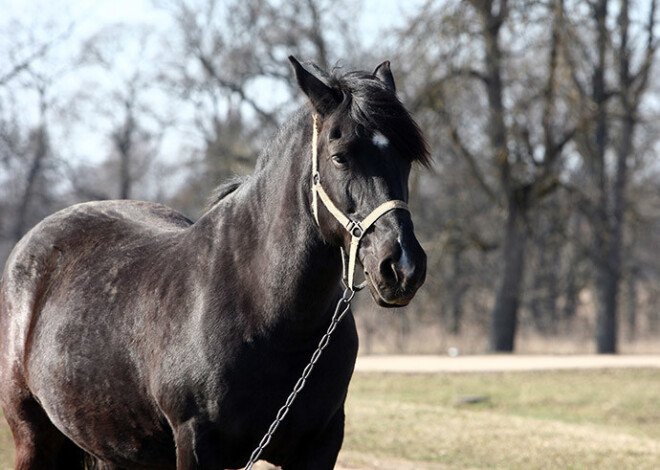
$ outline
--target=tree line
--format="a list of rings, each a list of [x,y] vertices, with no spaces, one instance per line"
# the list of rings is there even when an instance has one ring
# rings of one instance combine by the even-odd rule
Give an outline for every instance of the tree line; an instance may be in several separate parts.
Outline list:
[[[658,147],[657,18],[656,0],[431,0],[407,10],[396,26],[381,26],[373,39],[360,30],[366,21],[380,22],[358,2],[315,0],[272,1],[173,0],[156,2],[152,8],[169,18],[165,29],[149,24],[104,24],[84,34],[85,18],[63,17],[37,26],[24,18],[8,23],[3,35],[0,86],[0,261],[5,259],[12,245],[41,218],[71,203],[92,199],[141,198],[165,202],[193,217],[200,215],[213,187],[229,176],[251,172],[262,144],[301,102],[285,58],[291,53],[325,67],[366,68],[390,58],[401,98],[420,122],[433,152],[433,172],[415,171],[411,178],[412,207],[417,230],[429,256],[429,280],[412,307],[399,313],[399,325],[434,324],[453,336],[473,327],[484,333],[491,351],[513,351],[520,327],[547,335],[566,335],[585,317],[597,353],[618,352],[622,335],[660,337],[660,261],[655,253],[660,231],[660,165],[656,156]],[[364,316],[361,327],[367,335],[379,326]]]

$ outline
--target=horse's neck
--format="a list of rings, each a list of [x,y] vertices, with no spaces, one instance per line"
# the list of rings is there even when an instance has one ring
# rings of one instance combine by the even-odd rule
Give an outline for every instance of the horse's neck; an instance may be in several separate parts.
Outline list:
[[[218,227],[218,233],[228,234],[227,240],[219,240],[219,248],[223,250],[236,250],[232,256],[236,277],[250,283],[241,294],[251,297],[245,304],[253,307],[255,312],[244,312],[267,326],[285,325],[284,329],[300,335],[306,330],[317,330],[320,322],[324,324],[333,300],[336,296],[338,283],[341,273],[341,261],[339,250],[326,244],[322,239],[313,219],[310,206],[311,156],[311,125],[307,131],[291,132],[288,138],[278,140],[278,145],[271,148],[269,160],[226,205],[229,214],[222,214],[224,204],[217,205],[217,222],[225,228]]]
[[[338,248],[330,246],[324,242],[312,215],[311,202],[311,136],[312,130],[310,117],[308,126],[292,134],[284,149],[275,149],[271,159],[269,171],[263,171],[258,176],[263,197],[259,199],[266,201],[261,215],[268,225],[269,229],[265,239],[265,254],[273,265],[279,264],[281,268],[275,270],[283,276],[281,293],[288,292],[295,297],[294,303],[302,309],[301,303],[306,303],[305,307],[312,307],[317,310],[316,304],[323,304],[335,295],[341,270],[341,260]]]

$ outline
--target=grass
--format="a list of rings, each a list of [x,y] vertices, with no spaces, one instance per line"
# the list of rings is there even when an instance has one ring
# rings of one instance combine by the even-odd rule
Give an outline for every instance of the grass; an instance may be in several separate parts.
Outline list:
[[[470,374],[405,375],[360,373],[354,377],[348,397],[346,436],[339,462],[345,467],[354,468],[450,470],[454,469],[560,469],[639,470],[660,468],[660,372],[656,370],[622,369],[606,370]],[[12,447],[11,436],[5,422],[0,420],[0,470],[12,469]],[[484,401],[472,404],[464,403],[461,397],[480,396]]]
[[[660,373],[655,370],[596,370],[590,371],[528,372],[475,374],[403,375],[356,374],[352,384],[348,400],[346,439],[340,461],[346,466],[371,466],[375,468],[388,468],[388,461],[393,462],[391,468],[465,469],[657,469],[660,462]],[[486,400],[473,404],[463,403],[462,397],[478,396]]]
[[[13,468],[13,441],[11,432],[0,410],[0,470],[8,470]]]

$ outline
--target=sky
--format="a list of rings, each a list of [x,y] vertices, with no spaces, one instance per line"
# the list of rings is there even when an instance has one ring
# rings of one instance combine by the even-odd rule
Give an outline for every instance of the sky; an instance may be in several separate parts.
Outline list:
[[[162,8],[158,8],[154,5],[166,3],[168,0],[0,0],[0,42],[0,58],[18,40],[24,43],[44,44],[50,41],[52,37],[43,37],[44,34],[52,36],[61,35],[69,25],[73,25],[70,34],[72,39],[88,37],[105,26],[118,23],[147,26],[157,31],[167,31],[173,28],[171,16]],[[427,0],[363,0],[362,14],[358,16],[360,22],[355,29],[361,33],[364,47],[371,49],[383,48],[384,40],[383,31],[402,25],[405,19],[412,11],[416,11]],[[74,40],[66,40],[63,44],[80,44]],[[4,68],[0,64],[0,77]],[[383,55],[388,55],[384,50]]]
[[[154,0],[6,0],[0,0],[0,11],[4,12],[0,19],[0,27],[17,18],[27,22],[43,23],[56,16],[69,17],[77,21],[81,20],[80,29],[84,32],[100,25],[114,22],[143,23],[166,28],[170,20],[166,12],[154,7]],[[414,11],[427,0],[364,0],[364,7],[360,28],[364,33],[365,42],[375,44],[379,42],[379,36],[375,33],[387,27],[401,25],[407,12]]]
[[[62,41],[63,45],[71,44],[77,46],[81,42],[74,39],[88,37],[106,26],[118,23],[147,26],[157,31],[166,31],[172,29],[172,19],[164,9],[155,7],[158,3],[163,4],[168,0],[0,0],[0,47],[0,57],[5,56],[5,51],[10,50],[17,40],[24,43],[43,44],[49,42],[53,36],[62,35],[69,25],[73,25],[66,41]],[[361,34],[365,46],[370,49],[384,48],[383,31],[402,25],[406,17],[427,0],[364,0],[360,23],[356,28]],[[71,51],[61,51],[59,53],[72,55]],[[389,58],[387,52],[383,51],[383,59]],[[0,77],[3,73],[3,67],[0,63]],[[371,64],[365,64],[365,68],[369,68]]]
[[[87,38],[104,27],[117,23],[146,26],[156,31],[167,31],[172,28],[172,19],[164,9],[157,8],[155,0],[0,0],[0,57],[6,56],[6,52],[18,41],[28,44],[42,44],[50,42],[53,36],[62,35],[69,25],[74,25],[56,51],[52,53],[45,74],[52,73],[51,67],[58,67],[57,54],[62,54],[63,64],[68,53],[71,58],[76,52],[66,49],[70,43],[79,48],[80,39]],[[384,43],[383,31],[402,25],[406,17],[427,0],[364,0],[360,22],[356,29],[361,35],[365,46],[372,49],[382,48]],[[97,164],[104,160],[112,147],[107,137],[112,118],[100,119],[98,114],[90,113],[88,125],[71,129],[61,126],[70,134],[59,136],[70,143],[67,157],[74,165],[78,162]],[[22,119],[35,124],[38,119],[36,97],[33,93],[20,97],[18,105],[22,110]],[[84,73],[76,70],[74,74],[65,74],[67,78],[59,82],[57,93],[76,93],[81,86],[81,80]],[[170,133],[168,146],[177,151],[168,156],[165,151],[164,155],[169,161],[177,158],[179,149],[187,137]],[[109,71],[107,77],[94,77],[99,84],[118,79]],[[120,49],[120,53],[131,60],[131,50]],[[0,63],[0,77],[6,69]],[[364,64],[365,69],[377,64]],[[383,59],[387,59],[387,52],[383,50]],[[51,128],[51,135],[57,131]],[[156,0],[162,3],[168,0]]]

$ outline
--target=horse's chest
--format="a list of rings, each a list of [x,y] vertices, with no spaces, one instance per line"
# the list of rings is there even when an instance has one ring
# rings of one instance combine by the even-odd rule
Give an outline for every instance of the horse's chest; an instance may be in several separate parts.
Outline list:
[[[238,372],[240,376],[228,381],[227,393],[222,402],[223,413],[234,415],[240,421],[241,415],[250,417],[249,423],[246,419],[246,426],[260,428],[265,422],[270,423],[285,404],[295,388],[300,389],[287,412],[287,421],[296,423],[296,427],[311,427],[323,422],[331,417],[343,403],[352,372],[354,358],[347,354],[337,354],[337,351],[329,350],[321,358],[304,382],[301,377],[313,352],[304,353],[294,360],[272,357],[265,359],[259,368],[252,370],[242,369]],[[265,431],[267,425],[261,430]]]
[[[216,423],[225,442],[223,447],[240,459],[253,450],[278,414],[282,415],[286,403],[309,361],[313,350],[292,355],[272,353],[252,360],[247,356],[240,367],[235,369],[225,377],[226,392],[221,399]],[[336,415],[343,412],[343,406],[353,369],[357,346],[351,328],[346,328],[325,351],[294,400],[286,411],[286,415],[277,429],[270,447],[282,455],[295,453],[298,446],[322,433]]]

